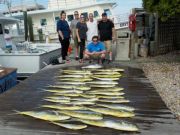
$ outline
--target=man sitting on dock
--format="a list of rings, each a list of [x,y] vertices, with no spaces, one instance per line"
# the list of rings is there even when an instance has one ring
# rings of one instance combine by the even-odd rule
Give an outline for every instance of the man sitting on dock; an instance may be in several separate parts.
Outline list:
[[[103,63],[103,62],[105,58],[105,54],[106,52],[104,44],[101,42],[99,40],[98,36],[93,36],[92,38],[92,42],[88,44],[85,52],[85,59],[89,59],[91,63],[92,58],[93,59],[99,60],[98,61],[98,63]]]

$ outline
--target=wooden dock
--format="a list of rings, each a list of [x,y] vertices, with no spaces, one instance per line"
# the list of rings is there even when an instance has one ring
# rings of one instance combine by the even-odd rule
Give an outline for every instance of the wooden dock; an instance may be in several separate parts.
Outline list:
[[[15,87],[8,91],[0,95],[0,135],[63,135],[121,135],[133,135],[137,134],[146,135],[179,135],[180,131],[180,124],[174,117],[170,111],[166,106],[159,95],[141,70],[128,67],[124,67],[125,71],[125,76],[119,81],[119,85],[125,88],[125,97],[131,101],[129,105],[134,107],[138,110],[135,111],[136,117],[129,119],[125,119],[137,125],[140,129],[140,133],[133,133],[123,132],[111,129],[90,126],[86,129],[78,131],[69,130],[56,126],[44,121],[38,120],[25,116],[15,114],[14,110],[23,111],[27,111],[37,109],[41,105],[45,103],[42,99],[43,97],[48,95],[48,93],[42,91],[41,89],[48,85],[53,85],[55,82],[54,75],[58,74],[59,66],[55,66],[54,68],[50,68],[39,72],[33,75]],[[117,64],[113,67],[122,67],[121,66]],[[80,67],[76,67],[77,69]]]

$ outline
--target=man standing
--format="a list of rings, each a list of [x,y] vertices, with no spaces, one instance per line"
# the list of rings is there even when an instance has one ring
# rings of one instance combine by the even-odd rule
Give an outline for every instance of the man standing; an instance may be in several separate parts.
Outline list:
[[[74,20],[71,21],[70,28],[72,33],[72,37],[74,41],[75,51],[75,59],[77,60],[80,58],[78,56],[79,52],[78,39],[76,33],[76,26],[79,21],[79,15],[78,11],[75,11],[74,14],[74,18],[75,16]]]
[[[105,53],[106,53],[104,44],[101,42],[99,42],[98,37],[99,36],[93,36],[92,38],[92,42],[88,44],[85,52],[85,59],[91,59],[89,60],[94,59],[102,60],[99,62],[103,63],[103,61],[105,58]]]
[[[89,21],[87,23],[88,30],[87,33],[87,44],[91,43],[92,37],[96,35],[98,35],[97,21],[93,19],[95,18],[92,17],[94,17],[92,13],[89,13]]]
[[[114,42],[116,38],[114,24],[111,20],[107,18],[107,14],[105,13],[103,13],[102,15],[102,19],[103,20],[99,21],[98,28],[100,37],[100,41],[104,42],[105,46],[106,46],[106,50],[109,55],[109,64],[112,60],[112,39],[113,41]]]

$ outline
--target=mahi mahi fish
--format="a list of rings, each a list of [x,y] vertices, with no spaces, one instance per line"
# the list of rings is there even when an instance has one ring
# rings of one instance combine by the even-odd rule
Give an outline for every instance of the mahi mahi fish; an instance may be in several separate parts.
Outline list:
[[[59,100],[58,99],[70,100],[71,98],[70,97],[60,96],[48,96],[44,98],[53,99]]]
[[[114,85],[119,83],[115,81],[92,81],[90,82],[85,82],[88,84],[97,84],[104,85],[102,84],[108,85],[112,85],[110,84]]]
[[[70,119],[70,116],[59,114],[58,112],[54,111],[38,111],[40,112],[36,111],[25,111],[21,112],[17,111],[17,114],[25,115],[33,117],[39,119],[49,121],[57,121]]]
[[[133,111],[136,109],[134,107],[126,106],[127,105],[115,104],[96,104],[97,106],[104,107],[112,109],[124,110],[129,111]]]
[[[90,72],[65,72],[66,74],[75,75],[92,75],[92,73]]]
[[[99,69],[96,71],[107,72],[123,72],[124,70],[125,69],[115,68],[112,68],[108,69]]]
[[[103,95],[116,96],[121,96],[125,94],[126,93],[120,92],[114,92],[108,91],[110,92],[106,91],[108,92],[104,91],[91,91],[87,94]]]
[[[79,70],[63,70],[64,73],[91,73],[91,71]]]
[[[68,85],[85,85],[87,83],[83,82],[58,82],[58,84],[62,84],[65,85],[63,84]]]
[[[94,105],[96,103],[93,101],[89,102],[91,101],[83,101],[85,102],[79,101],[72,101],[74,102],[65,103],[63,104],[72,105]]]
[[[62,78],[89,78],[89,75],[60,75],[58,76],[55,77]]]
[[[94,79],[88,78],[63,78],[58,80],[62,81],[66,81],[79,82],[83,82],[92,81]]]
[[[54,99],[44,98],[43,100],[50,102],[57,103],[69,103],[70,101],[71,100],[59,99]]]
[[[99,99],[98,101],[106,103],[129,103],[130,101],[126,99]]]
[[[85,112],[84,112],[80,111],[82,112],[78,111],[80,112],[72,111],[59,111],[60,113],[73,117],[82,119],[97,120],[102,120],[103,118],[102,114],[98,113],[100,114],[96,113],[88,113],[87,111]]]
[[[68,97],[78,97],[79,95],[80,94],[74,93],[64,93],[66,94],[60,93],[54,93],[54,95],[59,96],[57,95]]]
[[[53,89],[51,90],[43,90],[45,91],[55,93],[67,94],[68,93],[80,93],[78,94],[83,93],[82,91],[78,90],[65,90],[57,89]]]
[[[73,89],[78,90],[86,90],[84,91],[89,90],[92,88],[85,86],[79,86],[65,85],[51,85],[47,87],[53,88],[57,88],[60,89],[58,88],[62,89],[60,88],[67,89],[72,89],[75,90]]]
[[[92,74],[97,75],[120,75],[120,73],[118,72],[95,72]]]
[[[110,128],[123,131],[133,131],[131,132],[137,131],[139,130],[136,125],[131,124],[124,121],[118,122],[119,121],[105,120],[89,120],[77,119],[77,120],[82,122],[82,123],[95,126],[102,127]]]
[[[113,99],[111,100],[116,99],[124,99],[124,97],[122,96],[113,96],[101,95],[97,95],[97,98],[102,99]]]
[[[114,75],[92,75],[92,77],[105,78],[118,78],[122,76],[121,74],[116,74]]]
[[[112,88],[116,86],[117,85],[111,84],[106,85],[108,84],[104,85],[90,85],[90,87],[99,88]]]
[[[87,128],[87,125],[84,125],[80,124],[82,125],[76,124],[70,124],[57,122],[50,122],[53,124],[57,125],[61,127],[68,128],[66,129],[78,130],[82,129]]]
[[[61,110],[79,110],[84,109],[84,107],[72,105],[42,105],[41,107],[54,109]]]
[[[101,113],[107,115],[115,116],[116,117],[132,117],[136,115],[134,113],[129,111],[119,110],[107,108],[94,108],[86,107],[86,109],[96,112]]]
[[[99,99],[97,98],[83,98],[79,97],[81,98],[72,98],[71,101],[77,101],[86,102],[90,102],[93,101],[91,102],[96,101]]]
[[[118,78],[106,78],[94,77],[92,75],[92,78],[94,78],[98,80],[105,81],[115,81],[120,79]]]
[[[107,88],[101,89],[103,88],[99,89],[94,89],[91,91],[111,91],[115,92],[124,90],[124,88],[119,87],[116,87],[112,88]]]

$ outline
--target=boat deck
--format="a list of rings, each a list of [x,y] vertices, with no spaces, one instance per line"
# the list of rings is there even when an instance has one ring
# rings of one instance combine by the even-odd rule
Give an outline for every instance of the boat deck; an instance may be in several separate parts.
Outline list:
[[[78,131],[74,131],[62,128],[40,120],[38,120],[25,116],[13,114],[14,110],[23,111],[32,110],[36,108],[45,102],[41,99],[48,94],[39,90],[49,84],[54,84],[54,77],[57,73],[60,66],[54,66],[54,68],[49,68],[41,71],[33,75],[12,89],[0,95],[0,135],[37,135],[100,135],[98,134],[107,135],[129,135],[133,134],[150,135],[179,135],[180,131],[180,124],[174,117],[170,111],[166,106],[154,88],[141,70],[128,67],[122,67],[125,68],[125,76],[119,80],[119,85],[125,88],[125,97],[131,101],[129,104],[137,109],[135,112],[136,116],[134,118],[128,119],[131,122],[137,124],[140,130],[140,133],[131,133],[118,131],[116,130],[91,126],[83,130]],[[118,64],[113,66],[119,66]]]

